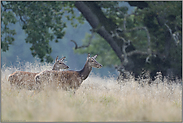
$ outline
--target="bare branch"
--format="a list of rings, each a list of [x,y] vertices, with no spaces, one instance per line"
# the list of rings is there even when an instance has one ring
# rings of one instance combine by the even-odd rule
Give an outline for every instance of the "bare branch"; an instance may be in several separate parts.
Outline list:
[[[151,53],[151,40],[150,42],[151,38],[150,40],[150,35],[148,30],[147,27],[135,27],[137,28],[130,29],[125,31],[125,32],[129,32],[139,30],[145,30],[147,35],[147,41],[148,49],[147,50],[150,55]]]
[[[121,32],[124,31],[120,28],[117,29],[113,32],[112,30],[111,33],[112,37],[116,37],[123,40],[123,42],[127,43],[125,42],[128,42],[122,37],[118,35],[117,30]]]
[[[77,43],[75,42],[77,41],[71,40],[71,43],[72,41],[75,45],[75,49],[86,48],[84,47],[89,47],[89,46],[91,43],[92,39],[94,35],[94,32],[97,30],[91,30],[92,34],[89,38],[89,41],[87,45],[83,45],[78,47]]]
[[[133,55],[133,54],[137,54],[148,55],[146,59],[147,62],[149,62],[148,60],[152,53],[151,52],[150,35],[148,29],[145,27],[137,27],[127,30],[122,31],[122,29],[120,28],[116,29],[114,32],[110,32],[112,33],[112,37],[116,37],[122,40],[123,40],[123,44],[122,49],[123,54],[121,55],[124,59],[123,63],[124,65],[128,63],[128,58],[126,57]],[[147,43],[148,47],[147,48],[147,52],[136,50],[126,53],[126,49],[130,44],[130,40],[126,41],[125,38],[124,38],[118,35],[120,34],[117,33],[120,32],[125,33],[135,31],[137,30],[145,30],[147,35]],[[125,29],[125,22],[123,26],[124,26]],[[116,31],[118,30],[118,32]]]
[[[1,4],[4,8],[5,7],[2,1]]]
[[[148,44],[148,49],[147,50],[148,54],[151,54],[151,44],[150,35],[148,30],[147,27],[144,27],[145,32],[146,30]]]
[[[75,49],[79,48],[78,47],[77,43],[73,40],[70,41],[73,42],[75,45]]]
[[[130,52],[129,53],[128,51],[127,56],[131,56],[131,55],[135,54],[148,55],[150,53],[147,52],[136,50]]]
[[[172,38],[176,43],[176,45],[178,41],[179,42],[175,37],[174,35],[176,34],[173,34],[171,29],[166,23],[164,24],[168,29]]]
[[[20,20],[25,24],[27,23],[24,21],[20,12],[21,10],[18,9],[18,15],[20,16]]]
[[[126,53],[125,49],[125,45],[123,48],[123,53],[125,54],[122,54],[122,58],[124,58],[124,62],[123,63],[124,65],[128,63],[128,58],[127,57],[135,54],[146,55],[148,55],[146,59],[146,62],[150,62],[147,60],[149,60],[149,56],[150,57],[148,52],[147,52],[136,50]]]
[[[99,20],[99,16],[97,16],[98,11],[91,11],[94,10],[95,5],[91,6],[89,2],[84,2],[78,1],[74,3],[76,4],[75,5],[78,10],[79,10],[89,23],[92,27],[92,28],[97,29],[95,28],[100,27],[97,32],[100,36],[104,38],[111,47],[116,54],[122,63],[122,61],[123,61],[121,57],[121,55],[122,53],[120,48],[114,40],[110,33],[105,29],[105,26],[108,26],[102,22],[100,18]],[[106,17],[105,20],[108,20]],[[105,16],[104,14],[103,16]],[[101,26],[102,25],[104,26]]]
[[[20,13],[19,12],[20,19],[25,25],[26,23],[23,19]]]
[[[126,65],[128,63],[127,53],[126,53],[126,48],[127,47],[126,44],[124,43],[123,47],[122,47],[122,52],[124,53],[121,55],[123,59],[124,58],[123,64]],[[125,54],[123,55],[123,54]]]
[[[123,27],[126,32],[126,16],[127,18],[126,14],[124,17],[123,26]]]

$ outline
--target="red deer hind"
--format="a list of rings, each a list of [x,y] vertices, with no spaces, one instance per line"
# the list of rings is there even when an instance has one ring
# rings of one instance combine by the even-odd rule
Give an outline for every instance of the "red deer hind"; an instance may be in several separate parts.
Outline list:
[[[78,71],[71,71],[73,70],[65,71],[44,71],[40,73],[35,76],[35,80],[39,90],[45,85],[48,84],[55,85],[52,87],[56,87],[54,86],[61,88],[65,90],[74,89],[78,89],[83,81],[84,80],[88,77],[92,69],[92,67],[99,68],[103,67],[102,66],[102,65],[98,63],[95,59],[96,59],[97,55],[90,57],[90,54],[88,54],[87,60],[82,70]]]
[[[9,76],[8,81],[9,81],[11,86],[13,87],[14,86],[18,88],[23,88],[21,87],[25,88],[30,89],[28,90],[34,89],[35,85],[35,81],[34,78],[38,73],[27,72],[23,71],[17,71],[15,72]],[[53,66],[52,70],[68,69],[69,67],[66,65],[65,65],[63,61],[66,57],[64,57],[59,60],[58,59],[58,55],[55,60],[54,66]]]

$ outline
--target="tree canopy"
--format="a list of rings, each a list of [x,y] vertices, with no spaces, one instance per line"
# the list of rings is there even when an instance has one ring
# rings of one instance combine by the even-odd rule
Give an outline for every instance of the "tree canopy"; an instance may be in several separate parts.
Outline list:
[[[157,71],[161,71],[165,75],[171,75],[181,77],[182,73],[181,69],[182,67],[182,34],[182,1],[152,2],[137,2],[133,1],[128,3],[132,6],[136,7],[133,13],[128,14],[128,8],[120,5],[123,3],[119,1],[106,1],[90,2],[92,1],[84,2],[78,1],[74,2],[54,1],[50,2],[36,1],[31,2],[29,1],[1,1],[1,14],[2,12],[1,21],[2,19],[1,26],[1,47],[3,51],[7,51],[14,40],[14,35],[16,35],[16,31],[11,29],[9,25],[18,22],[20,23],[27,36],[24,42],[31,44],[30,49],[34,57],[37,56],[43,61],[51,62],[53,60],[50,55],[52,51],[49,42],[52,41],[57,42],[64,37],[66,27],[67,29],[66,21],[70,21],[72,26],[77,27],[78,24],[82,24],[86,21],[92,26],[91,33],[87,35],[83,43],[84,46],[78,46],[78,42],[73,39],[72,41],[75,45],[75,51],[78,53],[82,53],[101,54],[98,61],[107,66],[114,67],[113,65],[124,66],[125,70],[133,72],[137,77],[143,69],[151,72],[151,76],[155,75]]]

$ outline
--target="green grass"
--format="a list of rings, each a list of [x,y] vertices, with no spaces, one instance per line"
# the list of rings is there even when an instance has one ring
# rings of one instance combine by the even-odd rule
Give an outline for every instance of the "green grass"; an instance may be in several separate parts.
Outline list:
[[[151,121],[158,122],[156,121],[169,122],[178,122],[182,121],[182,86],[177,84],[169,85],[165,82],[158,85],[151,85],[153,86],[144,85],[144,87],[139,86],[133,78],[129,79],[125,85],[120,87],[117,82],[114,78],[101,78],[94,75],[90,75],[82,84],[81,87],[77,90],[75,96],[72,92],[68,92],[61,90],[53,90],[48,87],[44,90],[37,94],[31,96],[34,91],[30,91],[25,89],[17,90],[19,89],[11,89],[10,85],[7,80],[10,73],[11,74],[18,69],[14,67],[3,67],[1,71],[1,121],[12,121],[10,122],[20,121],[24,122],[27,121],[32,122],[36,121],[49,122],[79,121],[89,122],[102,121],[120,121],[124,122],[129,121],[135,122],[146,121]],[[24,65],[26,71],[35,72],[39,72],[46,69],[51,68],[51,64],[46,64],[42,65],[38,63],[32,64],[26,62],[26,68]],[[22,70],[21,66],[19,69]]]

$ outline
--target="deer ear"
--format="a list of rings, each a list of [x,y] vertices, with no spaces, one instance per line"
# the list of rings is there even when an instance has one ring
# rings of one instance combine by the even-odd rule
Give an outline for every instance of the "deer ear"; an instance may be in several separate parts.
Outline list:
[[[56,63],[58,60],[58,55],[55,60]]]
[[[96,59],[98,55],[96,55],[92,57],[94,58],[95,59]]]
[[[90,57],[90,54],[88,52],[87,61]]]
[[[59,60],[59,61],[63,61],[66,57],[64,55],[64,57]]]
[[[88,57],[90,57],[90,54],[88,52]]]

